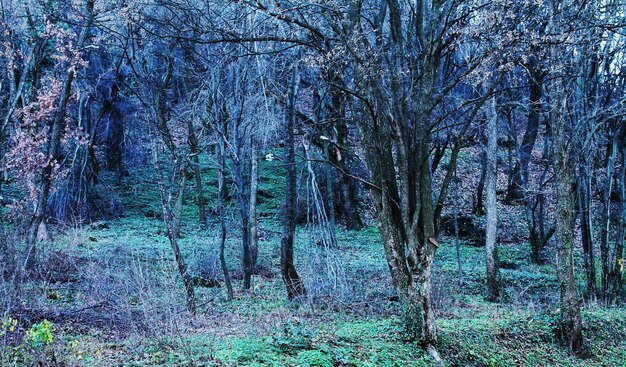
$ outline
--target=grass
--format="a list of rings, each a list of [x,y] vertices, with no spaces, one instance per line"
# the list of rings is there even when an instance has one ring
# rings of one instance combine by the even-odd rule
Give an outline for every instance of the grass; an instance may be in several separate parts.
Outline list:
[[[252,291],[243,293],[239,279],[235,281],[236,297],[232,302],[225,301],[225,288],[197,288],[199,312],[193,319],[184,311],[184,295],[161,220],[144,216],[147,210],[159,211],[159,197],[148,171],[144,180],[123,185],[126,216],[106,222],[105,226],[76,226],[60,234],[46,252],[58,251],[75,260],[77,281],[70,283],[45,282],[31,285],[32,306],[54,311],[63,309],[78,310],[106,300],[106,306],[88,311],[87,317],[55,320],[53,351],[38,352],[24,347],[33,362],[42,352],[48,360],[51,352],[71,366],[387,366],[418,367],[435,365],[419,347],[402,337],[399,304],[390,300],[393,292],[377,228],[369,227],[359,231],[338,230],[339,251],[325,252],[311,244],[312,232],[306,226],[298,229],[296,256],[297,264],[312,296],[300,303],[287,302],[279,271],[279,223],[277,219],[282,194],[281,167],[271,162],[262,162],[260,185],[265,197],[260,205],[260,227],[267,234],[261,238],[259,263],[268,271],[254,278]],[[552,265],[537,266],[529,263],[529,246],[523,243],[500,246],[500,258],[516,266],[502,270],[506,296],[502,304],[484,302],[484,249],[462,244],[461,250],[465,284],[458,285],[456,255],[453,241],[444,238],[436,256],[433,278],[433,291],[439,337],[439,349],[448,366],[626,366],[626,314],[623,309],[584,309],[584,333],[588,347],[589,358],[574,357],[560,346],[555,333],[558,323],[555,270]],[[185,206],[180,246],[192,272],[211,270],[218,279],[221,273],[217,264],[217,229],[214,219],[206,229],[196,223],[196,206],[190,198]],[[237,212],[229,215],[228,264],[236,276],[241,267]],[[328,276],[329,265],[338,275]],[[24,333],[31,325],[23,324],[20,330]],[[211,170],[205,170],[205,177],[212,177]],[[189,186],[189,197],[193,198],[193,188]],[[103,322],[86,322],[100,318]]]

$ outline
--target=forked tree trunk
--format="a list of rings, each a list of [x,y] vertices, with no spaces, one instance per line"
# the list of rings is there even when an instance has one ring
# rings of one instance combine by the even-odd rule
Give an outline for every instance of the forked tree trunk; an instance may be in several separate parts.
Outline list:
[[[485,202],[486,212],[486,237],[485,241],[486,257],[487,291],[487,300],[494,302],[500,300],[500,293],[501,283],[498,263],[497,246],[497,202],[496,191],[497,169],[497,125],[498,119],[496,107],[496,100],[494,96],[487,107],[488,111],[488,119],[487,132],[488,140],[486,152]]]
[[[179,201],[183,194],[186,178],[184,170],[184,162],[182,162],[174,156],[173,162],[172,172],[169,178],[170,191],[165,188],[165,179],[162,167],[159,161],[158,154],[158,148],[153,140],[152,148],[154,168],[157,174],[157,181],[161,198],[163,219],[166,230],[166,234],[169,240],[175,259],[186,293],[186,303],[187,309],[191,314],[195,314],[196,310],[196,301],[192,278],[189,273],[178,243],[177,232],[178,220],[182,206],[178,205]],[[171,205],[174,201],[174,206]]]
[[[291,79],[288,98],[288,104],[286,114],[286,134],[285,132],[286,156],[285,162],[286,168],[286,180],[285,201],[283,209],[283,233],[281,241],[281,265],[282,277],[287,290],[287,295],[289,299],[293,299],[302,296],[306,294],[304,284],[297,271],[294,262],[294,246],[296,210],[297,200],[296,186],[297,174],[296,169],[294,131],[295,127],[295,105],[299,81],[300,79],[297,66],[294,66]]]

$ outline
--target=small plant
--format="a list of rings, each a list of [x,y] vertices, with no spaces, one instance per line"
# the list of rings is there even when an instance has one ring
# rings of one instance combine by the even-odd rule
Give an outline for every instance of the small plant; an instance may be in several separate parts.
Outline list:
[[[304,367],[332,367],[333,364],[329,357],[322,352],[317,350],[309,350],[300,352],[297,357],[297,365]]]
[[[32,326],[28,331],[27,336],[32,343],[33,347],[37,349],[51,345],[53,341],[53,324],[45,319],[39,323]]]
[[[0,328],[0,338],[8,333],[6,332],[10,333],[14,332],[17,326],[18,321],[5,314],[2,319],[2,324]]]
[[[293,355],[302,350],[308,350],[312,348],[312,338],[311,333],[298,322],[286,322],[282,333],[274,338],[274,345],[280,350],[285,353]]]

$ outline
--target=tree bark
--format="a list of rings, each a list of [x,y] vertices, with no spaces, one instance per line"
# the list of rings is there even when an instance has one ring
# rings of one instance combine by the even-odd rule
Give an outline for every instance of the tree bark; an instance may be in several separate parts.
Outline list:
[[[253,141],[250,144],[250,177],[249,210],[249,234],[251,258],[251,262],[252,272],[256,267],[258,256],[258,231],[257,208],[258,178],[258,160],[256,147],[253,146]]]
[[[585,272],[587,281],[587,298],[591,301],[596,300],[596,281],[595,258],[593,244],[593,240],[591,216],[591,179],[588,171],[589,169],[587,160],[582,156],[579,168],[578,193],[579,199],[580,224],[581,230]]]
[[[529,110],[526,130],[522,142],[519,152],[518,160],[512,172],[513,178],[508,189],[508,202],[515,202],[523,201],[526,197],[525,192],[526,186],[528,179],[528,169],[532,153],[538,133],[539,119],[541,112],[541,104],[543,81],[543,72],[536,66],[531,66],[528,77],[529,81]]]
[[[618,147],[618,135],[615,131],[611,131],[607,148],[606,163],[606,178],[605,187],[603,193],[603,204],[601,234],[600,248],[601,266],[601,286],[600,297],[603,302],[607,301],[608,292],[609,270],[609,249],[611,213],[611,196],[613,189],[613,180],[615,168],[615,163]]]
[[[198,218],[201,224],[206,225],[207,223],[205,201],[203,190],[202,179],[200,167],[199,156],[200,152],[198,146],[198,140],[191,120],[188,120],[188,137],[191,155],[191,158],[195,180],[196,191],[198,207]]]
[[[227,290],[227,294],[228,300],[232,300],[234,296],[233,288],[231,278],[227,264],[225,255],[225,251],[227,234],[224,203],[225,186],[224,182],[225,152],[224,144],[223,140],[219,139],[218,147],[216,151],[217,154],[218,168],[217,172],[218,176],[218,211],[220,223],[220,243],[219,252],[220,262]]]
[[[483,152],[481,155],[482,160],[482,164],[481,173],[477,189],[476,196],[475,204],[472,212],[476,215],[481,216],[485,214],[484,203],[484,192],[486,173],[487,162],[487,158]]]
[[[575,191],[572,172],[574,166],[571,149],[573,149],[569,141],[566,117],[567,103],[562,77],[555,80],[551,96],[552,104],[551,120],[554,128],[553,145],[553,162],[556,190],[556,239],[557,257],[556,262],[560,293],[560,328],[562,340],[571,352],[578,353],[583,350],[582,321],[574,271],[574,214],[575,210],[574,201],[574,195]]]
[[[286,112],[286,130],[285,137],[286,157],[285,161],[286,169],[286,178],[285,201],[283,211],[283,233],[281,241],[281,265],[282,277],[286,287],[288,299],[292,299],[300,297],[306,294],[304,284],[297,271],[294,262],[294,251],[295,223],[297,199],[296,185],[297,175],[296,169],[294,131],[295,127],[295,105],[297,96],[298,86],[300,78],[297,66],[294,66],[292,73],[288,96],[288,104]]]
[[[165,226],[167,236],[174,254],[179,273],[181,276],[186,293],[186,302],[187,310],[193,315],[196,311],[196,301],[192,278],[189,273],[185,262],[180,251],[177,234],[178,226],[177,220],[180,216],[180,211],[183,207],[178,204],[183,194],[186,180],[184,169],[185,162],[182,161],[174,156],[173,163],[172,172],[169,178],[170,190],[167,190],[165,186],[165,179],[161,165],[158,156],[158,149],[156,144],[153,140],[152,146],[153,162],[155,170],[157,174],[157,181],[161,198],[163,219]],[[172,202],[174,202],[174,208],[172,208]]]
[[[243,279],[243,289],[248,291],[251,287],[252,273],[252,257],[250,243],[250,212],[248,207],[250,198],[246,193],[245,186],[243,170],[243,160],[242,153],[240,150],[234,159],[235,177],[239,201],[239,208],[241,221],[243,257],[242,256]],[[235,134],[238,134],[236,127]],[[239,143],[235,142],[235,146]]]
[[[494,302],[500,300],[500,276],[498,263],[497,246],[497,202],[496,191],[497,169],[497,125],[498,119],[496,107],[496,100],[493,96],[488,107],[488,115],[487,119],[488,123],[487,130],[488,141],[486,149],[486,167],[485,190],[486,224],[486,238],[485,242],[486,256],[487,292],[487,300]]]
[[[619,222],[616,237],[615,252],[612,272],[609,283],[610,289],[610,296],[609,301],[613,304],[617,304],[623,292],[623,281],[622,274],[624,270],[624,243],[626,239],[625,231],[626,233],[626,144],[623,139],[626,139],[626,128],[623,127],[621,148],[622,152],[622,166],[617,189],[620,193],[621,203],[620,201]]]

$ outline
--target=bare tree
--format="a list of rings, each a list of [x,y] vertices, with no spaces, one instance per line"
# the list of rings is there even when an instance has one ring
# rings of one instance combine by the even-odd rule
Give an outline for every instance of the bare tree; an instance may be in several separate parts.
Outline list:
[[[298,86],[300,82],[300,77],[297,65],[293,69],[288,94],[288,105],[285,112],[285,119],[286,123],[285,138],[286,156],[284,162],[286,166],[286,178],[285,201],[283,208],[282,220],[283,224],[283,232],[281,242],[281,263],[282,277],[287,290],[287,295],[290,300],[307,294],[304,284],[295,267],[294,254],[294,245],[295,237],[297,197],[296,186],[297,177],[296,166],[295,143],[294,133],[296,117],[295,114],[295,108],[298,91]]]
[[[485,202],[486,212],[486,237],[485,241],[487,272],[487,299],[492,302],[500,299],[501,282],[500,277],[497,250],[497,224],[498,220],[497,209],[496,184],[497,176],[497,143],[498,121],[497,105],[496,98],[492,97],[488,106],[487,127],[487,133],[488,139],[486,150],[486,160],[487,158],[485,184],[486,198]]]

